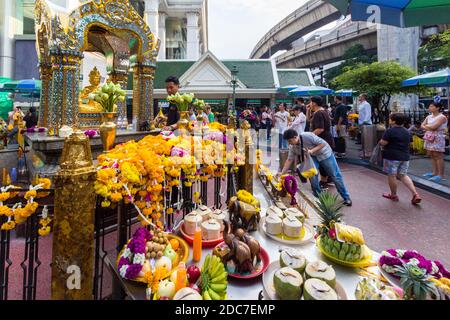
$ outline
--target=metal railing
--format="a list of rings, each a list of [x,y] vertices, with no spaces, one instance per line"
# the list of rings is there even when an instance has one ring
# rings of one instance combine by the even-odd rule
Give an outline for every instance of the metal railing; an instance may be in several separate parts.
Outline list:
[[[0,300],[9,300],[11,290],[14,290],[13,299],[17,299],[21,296],[22,300],[35,300],[37,296],[37,292],[39,281],[39,271],[43,263],[40,257],[40,244],[42,240],[38,233],[39,227],[39,220],[45,205],[48,209],[48,216],[52,219],[54,210],[53,202],[54,194],[54,190],[50,189],[46,190],[40,189],[39,192],[47,192],[50,194],[46,197],[37,199],[39,204],[36,212],[29,217],[24,223],[17,226],[12,230],[0,230]],[[21,197],[15,197],[4,202],[5,205],[11,208],[17,203],[22,202],[22,207],[26,204]],[[0,216],[0,226],[9,219],[5,216]],[[16,189],[19,195],[25,193],[29,189]],[[12,277],[14,274],[14,281],[10,281]],[[22,285],[18,284],[21,278]],[[49,261],[44,261],[50,263]]]

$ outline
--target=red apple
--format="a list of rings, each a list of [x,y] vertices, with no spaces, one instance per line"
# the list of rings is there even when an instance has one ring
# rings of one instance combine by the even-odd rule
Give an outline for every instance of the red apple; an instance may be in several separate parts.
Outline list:
[[[201,274],[201,273],[200,269],[196,266],[194,265],[190,265],[187,269],[187,275],[189,283],[196,283]]]

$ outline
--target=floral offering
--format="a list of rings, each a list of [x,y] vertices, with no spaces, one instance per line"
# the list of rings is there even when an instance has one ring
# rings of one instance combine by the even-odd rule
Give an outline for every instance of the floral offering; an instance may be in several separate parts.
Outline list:
[[[397,268],[402,266],[409,265],[415,266],[425,271],[427,275],[429,275],[437,279],[443,278],[450,278],[450,274],[439,261],[432,261],[427,259],[416,251],[412,250],[388,249],[390,250],[383,251],[379,261],[381,268],[388,273],[397,276]]]

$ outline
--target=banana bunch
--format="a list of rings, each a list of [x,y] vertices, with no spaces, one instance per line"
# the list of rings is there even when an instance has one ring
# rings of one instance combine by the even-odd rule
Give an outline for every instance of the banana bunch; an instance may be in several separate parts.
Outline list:
[[[201,280],[200,287],[202,290],[203,300],[225,300],[226,296],[227,284],[227,278],[228,274],[220,258],[214,255],[207,255],[204,263],[201,270]]]
[[[351,226],[345,225],[340,223],[336,223],[335,226],[337,234],[338,239],[353,244],[362,245],[366,244],[361,230],[358,228]]]

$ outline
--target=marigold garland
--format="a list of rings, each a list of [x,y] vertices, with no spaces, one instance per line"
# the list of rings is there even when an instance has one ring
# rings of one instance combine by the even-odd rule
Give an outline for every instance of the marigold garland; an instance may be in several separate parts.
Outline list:
[[[3,204],[3,202],[15,197],[19,192],[11,192],[7,191],[17,189],[17,187],[11,186],[2,187],[0,190],[1,194],[0,209],[0,216],[5,216],[9,219],[2,224],[0,228],[7,231],[13,230],[17,225],[25,222],[29,217],[35,213],[39,205],[34,199],[38,197],[45,197],[49,192],[44,192],[38,193],[37,191],[42,188],[49,189],[51,186],[51,181],[46,178],[40,178],[35,181],[39,184],[34,186],[30,186],[28,191],[25,193],[24,198],[28,201],[24,208],[21,202],[17,203],[11,208]],[[37,232],[41,235],[45,235],[50,232],[50,228],[48,225],[50,222],[49,218],[45,216],[44,225],[43,224],[44,229]],[[45,215],[48,213],[45,205]]]

